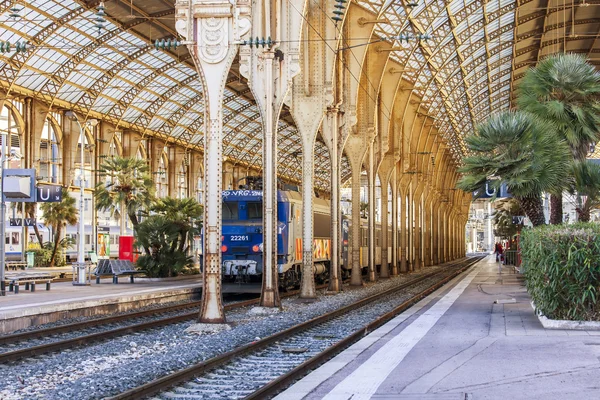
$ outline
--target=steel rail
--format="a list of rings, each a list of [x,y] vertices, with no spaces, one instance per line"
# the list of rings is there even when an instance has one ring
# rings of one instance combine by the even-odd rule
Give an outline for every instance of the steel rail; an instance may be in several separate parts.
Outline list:
[[[148,321],[68,339],[8,352],[0,353],[0,364],[58,351],[88,344],[92,342],[99,341],[144,330],[177,323],[193,319],[198,316],[198,310],[184,314]],[[184,304],[164,307],[159,309],[147,310],[140,312],[82,322],[6,336],[0,337],[0,344],[5,344],[24,341],[88,328],[104,324],[110,324],[133,318],[139,318],[169,312],[177,311],[192,307],[199,306],[200,302],[193,302]],[[224,305],[224,310],[228,311],[253,305],[258,303],[260,299],[256,298]],[[300,290],[282,294],[281,298],[290,297],[299,294]],[[323,289],[328,285],[320,285],[316,289]]]
[[[373,321],[365,325],[337,343],[329,347],[322,352],[307,360],[292,370],[270,382],[250,395],[245,397],[244,400],[255,400],[267,398],[288,387],[291,383],[307,374],[307,373],[326,362],[345,349],[368,334],[406,310],[423,298],[427,296],[454,278],[479,261],[480,259],[477,260],[462,267],[454,273],[412,297],[390,311]]]
[[[114,396],[106,398],[110,400],[135,400],[154,395],[176,385],[189,380],[224,364],[240,356],[259,350],[284,339],[340,316],[386,296],[446,272],[446,268],[419,277],[384,291],[364,298],[356,302],[294,326],[257,341],[252,342],[187,368],[180,370]],[[482,256],[453,262],[446,266],[464,265],[442,281],[434,290],[482,259]],[[422,292],[415,296],[411,297],[412,303],[421,298],[424,292]],[[358,335],[364,335],[364,327],[358,331]],[[282,376],[272,382],[277,382]]]

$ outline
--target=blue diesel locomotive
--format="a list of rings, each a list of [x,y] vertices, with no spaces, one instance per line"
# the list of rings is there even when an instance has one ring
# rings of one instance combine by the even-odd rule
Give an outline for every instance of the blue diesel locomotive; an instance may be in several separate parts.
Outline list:
[[[263,207],[261,190],[229,190],[222,193],[222,262],[223,279],[227,281],[249,282],[260,281],[262,275]],[[300,283],[300,276],[302,264],[302,197],[300,192],[288,190],[277,192],[277,259],[280,287],[284,288],[297,287]],[[327,280],[331,255],[331,229],[330,204],[328,200],[313,198],[313,256],[315,279],[320,282]],[[343,278],[349,274],[348,254],[352,252],[349,219],[343,216],[341,241],[342,251],[341,263]],[[361,220],[361,236],[360,261],[362,269],[368,266],[368,233],[367,220]],[[376,228],[376,264],[381,266],[381,229],[379,224]],[[387,260],[391,262],[391,249]]]

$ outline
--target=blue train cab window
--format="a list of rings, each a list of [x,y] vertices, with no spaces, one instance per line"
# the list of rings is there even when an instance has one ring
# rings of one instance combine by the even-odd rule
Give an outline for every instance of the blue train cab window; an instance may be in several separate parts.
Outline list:
[[[238,203],[236,202],[223,202],[222,210],[223,220],[235,220],[239,219],[238,210]]]
[[[263,209],[262,204],[261,202],[248,202],[246,206],[247,207],[247,211],[248,219],[262,219],[262,213]]]

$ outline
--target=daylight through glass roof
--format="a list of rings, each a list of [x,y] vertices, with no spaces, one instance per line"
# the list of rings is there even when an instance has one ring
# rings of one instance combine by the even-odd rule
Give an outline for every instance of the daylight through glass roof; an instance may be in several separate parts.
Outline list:
[[[54,109],[72,108],[80,113],[109,121],[119,130],[132,129],[189,148],[202,149],[204,105],[201,83],[186,48],[159,52],[152,44],[156,38],[176,37],[173,2],[164,0],[114,0],[106,3],[108,21],[100,31],[94,25],[94,13],[99,1],[49,0],[0,0],[1,41],[28,43],[28,51],[0,54],[0,83],[8,95],[28,95],[45,101]],[[411,85],[425,113],[431,116],[458,162],[465,154],[463,138],[491,113],[510,107],[516,83],[527,69],[545,55],[561,51],[585,53],[593,64],[597,63],[595,47],[600,29],[600,20],[596,17],[598,0],[563,2],[552,0],[523,0],[518,5],[512,0],[420,0],[416,2],[384,0],[357,0],[356,4],[370,11],[382,21],[375,26],[375,35],[383,39],[403,34],[429,34],[431,39],[424,41],[394,42],[390,57],[403,67],[402,78]],[[224,155],[235,163],[260,169],[262,161],[262,140],[260,115],[245,81],[240,77],[234,63],[225,93],[224,116]],[[297,182],[301,181],[300,137],[288,113],[285,109],[279,123],[280,177]],[[323,191],[329,188],[328,153],[324,144],[318,140],[315,164],[316,186]],[[342,179],[348,179],[350,172],[349,163],[343,158]],[[21,18],[9,18],[9,9],[16,4]]]

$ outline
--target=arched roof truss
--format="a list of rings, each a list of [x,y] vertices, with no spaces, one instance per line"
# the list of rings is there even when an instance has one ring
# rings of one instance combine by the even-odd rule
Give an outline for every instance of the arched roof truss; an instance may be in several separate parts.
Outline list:
[[[0,88],[10,96],[31,96],[48,103],[52,110],[73,109],[82,114],[108,121],[118,129],[129,129],[190,149],[202,150],[204,106],[202,85],[187,49],[183,47],[168,51],[154,50],[153,40],[176,37],[173,2],[161,0],[114,0],[106,2],[107,22],[100,32],[94,25],[97,0],[0,0],[0,41],[28,42],[28,51],[0,54]],[[370,12],[376,19],[374,34],[391,45],[390,59],[398,65],[392,73],[399,74],[404,87],[412,91],[408,101],[417,108],[417,113],[433,121],[437,132],[448,146],[454,162],[459,162],[465,154],[464,137],[491,114],[510,107],[516,86],[526,70],[548,54],[565,51],[583,53],[595,64],[599,64],[600,22],[599,0],[519,0],[418,0],[415,5],[405,0],[353,0],[355,4]],[[227,83],[224,101],[224,156],[235,163],[260,170],[262,161],[262,124],[258,110],[246,83],[238,74],[239,67],[235,62]],[[289,114],[284,108],[278,127],[280,138],[280,176],[296,183],[301,180],[300,137]],[[315,175],[317,189],[325,191],[329,188],[328,153],[321,141],[317,139],[315,151]],[[429,35],[430,39],[399,42],[399,34]],[[350,177],[349,161],[343,157],[341,179]],[[20,18],[9,18],[8,11],[15,4],[20,10]]]

